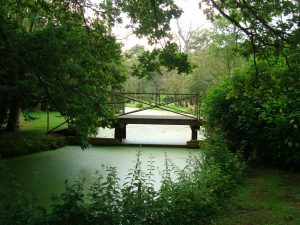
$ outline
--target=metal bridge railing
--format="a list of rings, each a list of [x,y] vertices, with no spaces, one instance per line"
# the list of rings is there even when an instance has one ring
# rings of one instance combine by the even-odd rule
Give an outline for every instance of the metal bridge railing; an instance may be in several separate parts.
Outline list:
[[[116,113],[120,116],[156,108],[174,113],[185,116],[199,119],[199,96],[196,94],[167,93],[147,93],[132,92],[128,93],[116,93],[114,98],[115,102]],[[140,108],[136,110],[129,112],[125,113],[125,103],[138,103]],[[189,108],[191,110],[185,110]]]

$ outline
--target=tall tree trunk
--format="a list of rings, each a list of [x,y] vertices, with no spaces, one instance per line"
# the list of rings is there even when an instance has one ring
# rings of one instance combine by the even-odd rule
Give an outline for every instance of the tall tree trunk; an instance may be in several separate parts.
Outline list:
[[[21,77],[24,77],[24,71],[23,69],[24,63],[23,59],[19,56],[18,52],[13,43],[13,39],[10,36],[9,32],[5,30],[4,26],[0,26],[0,38],[3,40],[9,54],[11,58],[10,59],[14,64],[9,70],[11,69],[12,81],[13,81],[16,92],[10,104],[9,116],[6,128],[7,131],[12,132],[17,132],[19,131],[21,107],[22,99],[22,95],[18,95],[19,86],[19,82]]]
[[[4,94],[0,95],[0,128],[6,123],[7,115],[8,108],[8,104],[7,93],[2,93]]]
[[[21,98],[16,95],[15,95],[11,104],[10,109],[8,121],[6,129],[6,131],[13,132],[18,132],[20,127],[20,122],[21,104]]]

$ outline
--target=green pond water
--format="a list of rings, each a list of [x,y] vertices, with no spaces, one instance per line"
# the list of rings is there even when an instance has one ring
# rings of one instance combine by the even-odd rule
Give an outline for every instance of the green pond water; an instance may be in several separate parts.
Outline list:
[[[94,181],[95,177],[95,171],[102,171],[102,165],[116,167],[118,172],[118,176],[121,180],[121,184],[124,183],[124,179],[130,170],[134,167],[137,153],[141,153],[142,168],[146,171],[148,161],[153,157],[154,165],[156,169],[154,176],[155,184],[155,189],[159,188],[161,178],[160,174],[164,168],[165,154],[177,167],[182,168],[186,165],[186,161],[190,155],[197,155],[201,153],[200,150],[194,150],[186,148],[146,147],[139,147],[119,146],[107,147],[103,146],[99,147],[93,147],[83,150],[77,146],[67,146],[57,150],[38,153],[15,158],[3,159],[5,165],[23,186],[24,190],[28,195],[37,197],[40,205],[47,208],[51,205],[51,196],[61,194],[65,189],[65,179],[70,183],[80,179],[84,178],[86,187]]]

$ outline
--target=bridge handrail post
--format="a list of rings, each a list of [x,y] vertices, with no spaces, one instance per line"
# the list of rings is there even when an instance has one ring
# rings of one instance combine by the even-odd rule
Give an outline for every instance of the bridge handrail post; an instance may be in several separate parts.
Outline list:
[[[121,105],[122,103],[121,110],[123,115],[125,112],[125,107],[126,107],[125,103],[125,99],[124,95],[121,95]]]
[[[110,99],[112,106],[113,113],[116,113],[115,106],[115,98],[113,93],[112,91],[110,98]]]
[[[158,93],[158,104],[160,105],[161,100],[160,97],[160,93]]]
[[[200,115],[199,114],[199,96],[197,93],[195,96],[195,115],[197,116],[197,120],[199,120]]]

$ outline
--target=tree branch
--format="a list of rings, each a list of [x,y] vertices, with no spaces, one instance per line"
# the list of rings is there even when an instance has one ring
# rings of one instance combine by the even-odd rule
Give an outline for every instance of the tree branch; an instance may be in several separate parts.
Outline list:
[[[254,35],[250,32],[249,32],[247,28],[243,27],[240,23],[230,16],[223,11],[217,4],[214,0],[210,0],[212,3],[215,9],[216,8],[218,10],[221,15],[231,22],[240,29],[249,37],[253,36]]]
[[[280,30],[277,30],[270,26],[266,20],[252,7],[246,2],[248,1],[243,0],[242,1],[244,5],[248,10],[251,14],[251,15],[261,22],[262,25],[270,31],[277,37],[279,36],[281,39],[286,41],[288,40],[281,35],[287,34],[286,33]]]

